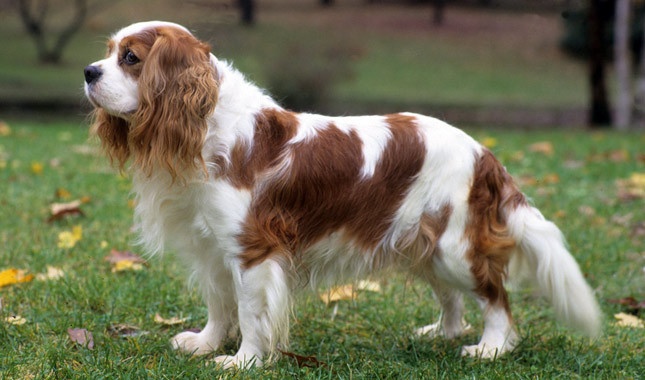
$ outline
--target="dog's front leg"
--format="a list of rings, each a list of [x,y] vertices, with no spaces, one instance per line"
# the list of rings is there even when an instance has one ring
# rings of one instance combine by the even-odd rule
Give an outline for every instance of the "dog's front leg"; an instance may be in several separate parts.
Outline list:
[[[171,340],[172,348],[194,355],[202,355],[207,354],[218,349],[232,327],[236,325],[237,315],[237,309],[235,291],[231,274],[224,270],[215,270],[213,266],[203,265],[196,268],[194,275],[197,280],[203,299],[207,306],[208,312],[208,320],[206,326],[199,332],[186,331],[176,335]]]
[[[274,353],[278,345],[286,345],[288,340],[290,308],[290,292],[288,284],[288,280],[282,267],[278,262],[268,258],[260,264],[247,268],[241,266],[238,275],[234,280],[238,302],[238,316],[242,340],[238,352],[233,356],[218,356],[214,360],[225,368],[237,367],[242,368],[253,366],[261,366],[266,357]]]

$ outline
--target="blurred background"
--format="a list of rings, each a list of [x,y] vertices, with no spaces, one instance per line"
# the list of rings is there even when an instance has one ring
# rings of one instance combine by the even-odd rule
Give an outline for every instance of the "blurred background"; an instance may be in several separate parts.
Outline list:
[[[357,114],[414,111],[436,116],[455,124],[526,127],[615,127],[621,129],[642,127],[643,82],[640,55],[643,43],[643,1],[619,0],[190,0],[186,1],[158,0],[105,1],[89,0],[0,0],[0,117],[9,114],[47,115],[52,114],[83,115],[90,108],[83,95],[83,67],[105,55],[105,38],[118,29],[133,22],[158,19],[182,23],[211,45],[214,55],[229,61],[291,109],[332,114]]]

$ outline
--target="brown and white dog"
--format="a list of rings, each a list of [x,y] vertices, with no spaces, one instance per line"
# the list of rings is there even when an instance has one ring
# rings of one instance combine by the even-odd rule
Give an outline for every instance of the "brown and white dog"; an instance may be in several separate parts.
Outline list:
[[[239,328],[242,340],[237,355],[215,357],[223,366],[261,365],[278,346],[287,344],[292,293],[305,283],[314,287],[342,282],[386,270],[403,270],[429,282],[443,311],[439,321],[416,332],[454,339],[465,331],[463,293],[473,297],[482,309],[484,328],[480,343],[462,348],[462,354],[491,358],[513,349],[519,338],[514,327],[504,283],[508,276],[528,275],[551,302],[560,321],[593,336],[600,331],[600,312],[593,294],[564,243],[560,230],[531,206],[493,154],[464,133],[436,119],[412,113],[356,117],[332,117],[287,111],[233,68],[211,54],[208,46],[177,24],[156,21],[133,24],[119,31],[108,41],[107,58],[85,67],[85,93],[96,108],[94,127],[110,157],[123,168],[130,159],[136,202],[135,215],[142,243],[151,254],[172,249],[190,266],[208,309],[208,321],[202,332],[183,332],[172,338],[172,347],[196,355],[218,350],[230,329]]]

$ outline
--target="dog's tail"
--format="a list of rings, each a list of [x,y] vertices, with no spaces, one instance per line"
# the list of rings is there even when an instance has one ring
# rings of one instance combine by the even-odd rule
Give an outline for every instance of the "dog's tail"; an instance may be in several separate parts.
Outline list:
[[[562,233],[555,224],[545,219],[537,209],[524,203],[513,208],[507,215],[507,223],[510,233],[517,242],[518,246],[509,264],[509,275],[512,280],[515,275],[523,275],[533,280],[540,290],[551,302],[555,310],[557,318],[566,325],[593,337],[599,335],[601,323],[601,313],[592,290],[585,280],[577,263],[567,249]]]

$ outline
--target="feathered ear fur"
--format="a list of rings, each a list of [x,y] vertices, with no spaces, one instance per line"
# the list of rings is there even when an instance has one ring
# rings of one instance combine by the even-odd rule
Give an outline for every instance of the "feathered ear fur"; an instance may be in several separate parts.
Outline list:
[[[150,176],[155,169],[166,169],[174,179],[182,181],[195,175],[197,170],[206,170],[201,151],[207,130],[207,116],[213,112],[218,96],[218,86],[215,68],[210,64],[210,48],[186,32],[170,28],[158,28],[157,37],[145,61],[139,80],[139,107],[132,117],[128,140],[135,166]]]
[[[112,163],[118,163],[119,167],[122,171],[130,155],[130,150],[128,144],[129,123],[125,120],[116,116],[111,115],[102,109],[97,107],[92,114],[93,122],[91,133],[95,134],[100,138],[103,148],[107,153]]]

